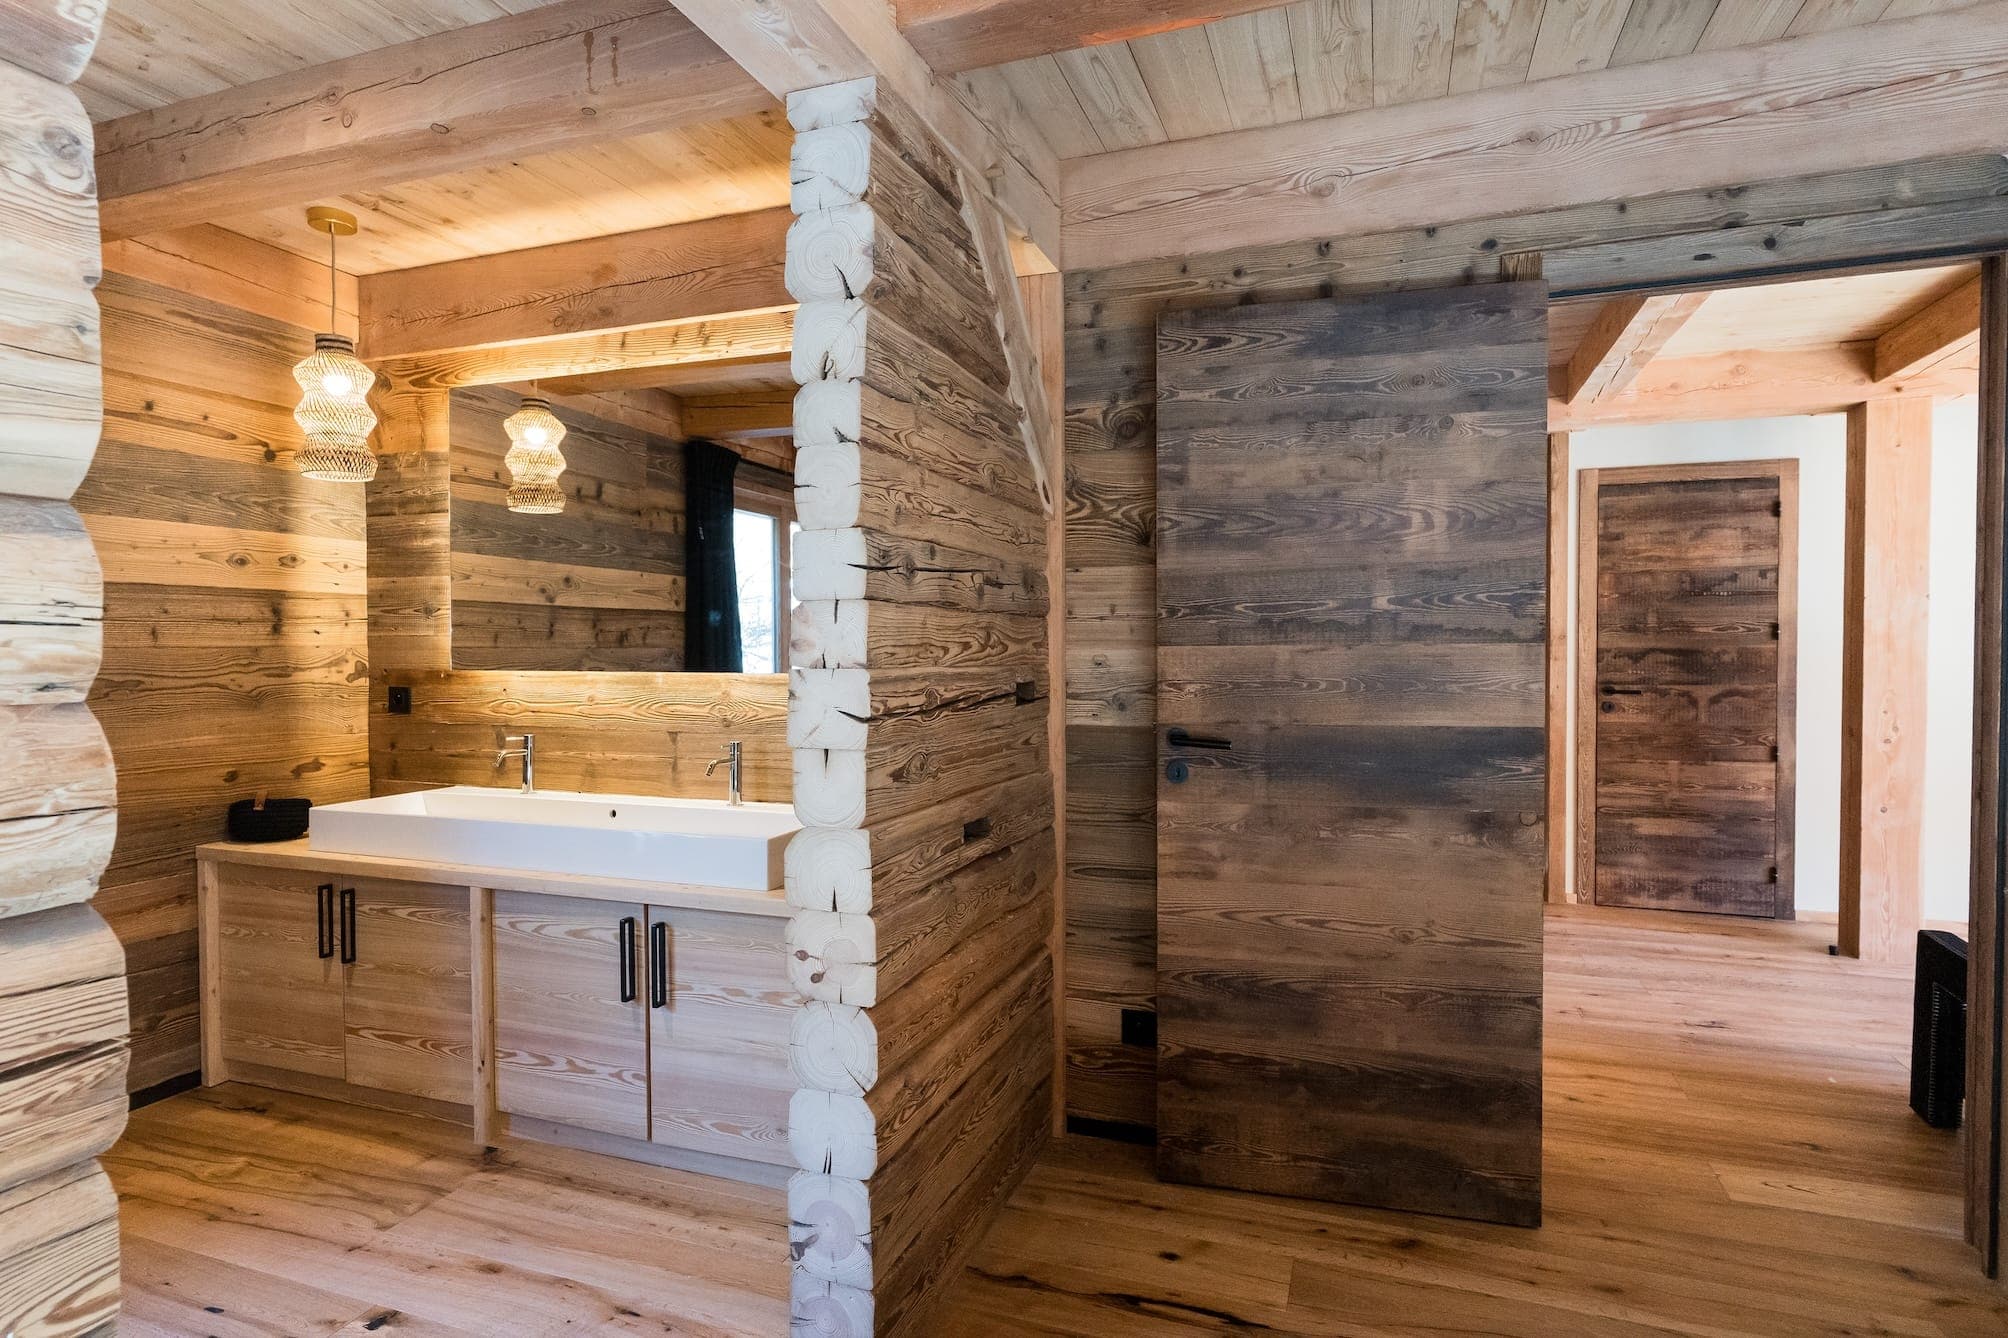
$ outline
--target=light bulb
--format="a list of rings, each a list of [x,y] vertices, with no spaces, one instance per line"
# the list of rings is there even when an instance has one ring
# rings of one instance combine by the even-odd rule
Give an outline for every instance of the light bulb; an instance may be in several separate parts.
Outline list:
[[[323,378],[322,387],[328,394],[339,397],[347,396],[354,389],[354,384],[350,377],[337,373],[331,373]]]
[[[524,433],[525,440],[530,446],[540,447],[546,444],[549,435],[546,429],[541,426],[531,426]]]

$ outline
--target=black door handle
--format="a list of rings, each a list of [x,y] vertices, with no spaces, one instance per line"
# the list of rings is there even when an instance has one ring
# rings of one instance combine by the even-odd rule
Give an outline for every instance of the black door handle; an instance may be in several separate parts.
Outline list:
[[[318,885],[316,890],[317,942],[317,957],[324,960],[335,956],[335,910],[334,899],[335,889],[332,883]]]
[[[341,917],[341,946],[340,961],[344,964],[353,964],[357,961],[356,944],[356,888],[344,888],[340,893]]]
[[[1228,750],[1232,748],[1231,740],[1214,736],[1197,735],[1191,734],[1182,727],[1173,727],[1168,730],[1167,740],[1171,747],[1187,747],[1216,750]]]
[[[668,1002],[668,964],[667,921],[656,920],[650,924],[650,1007],[664,1008]]]
[[[630,916],[620,920],[618,934],[619,938],[620,1002],[633,1002],[638,996],[636,930],[637,924],[636,917]]]

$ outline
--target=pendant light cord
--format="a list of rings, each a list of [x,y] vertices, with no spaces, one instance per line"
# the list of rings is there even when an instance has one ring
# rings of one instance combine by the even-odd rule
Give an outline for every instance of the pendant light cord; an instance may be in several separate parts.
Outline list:
[[[330,307],[329,328],[331,333],[340,330],[337,323],[336,230],[330,225],[328,232],[330,243]]]

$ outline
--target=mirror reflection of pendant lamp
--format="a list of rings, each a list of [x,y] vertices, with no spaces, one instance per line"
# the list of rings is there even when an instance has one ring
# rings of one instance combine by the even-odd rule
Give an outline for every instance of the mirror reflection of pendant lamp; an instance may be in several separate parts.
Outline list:
[[[523,398],[522,407],[503,422],[511,444],[504,460],[512,479],[505,496],[509,511],[525,514],[554,514],[564,511],[564,496],[556,481],[567,466],[559,447],[568,430],[552,412],[547,399],[534,395]]]
[[[332,332],[336,324],[336,238],[357,233],[356,217],[337,209],[316,206],[306,212],[309,225],[329,236],[330,332],[315,335],[315,352],[295,366],[293,374],[303,393],[294,415],[306,438],[296,458],[296,468],[306,478],[339,482],[367,482],[376,475],[376,460],[368,441],[377,421],[367,399],[375,374],[356,357],[352,339]]]

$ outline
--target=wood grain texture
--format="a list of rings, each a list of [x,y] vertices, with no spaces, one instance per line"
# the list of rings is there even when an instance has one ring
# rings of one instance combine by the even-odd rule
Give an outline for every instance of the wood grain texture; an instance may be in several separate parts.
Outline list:
[[[1930,400],[1876,399],[1851,409],[1848,416],[1848,468],[1842,645],[1842,719],[1839,948],[1843,953],[1877,961],[1910,959],[1923,921],[1924,720],[1927,709],[1932,423]]]
[[[194,846],[221,837],[226,804],[261,792],[332,802],[368,794],[363,504],[359,491],[302,480],[291,464],[299,442],[291,367],[311,346],[311,330],[116,274],[101,289],[106,334],[108,411],[104,446],[78,494],[78,509],[106,545],[105,667],[90,697],[120,768],[122,811],[104,888],[104,913],[127,945],[133,979],[134,1086],[151,1086],[197,1068]]]
[[[1579,653],[1584,657],[1578,746],[1593,753],[1579,775],[1578,823],[1595,827],[1579,836],[1585,878],[1578,895],[1602,905],[1786,918],[1793,914],[1791,704],[1795,700],[1796,596],[1796,517],[1785,518],[1784,503],[1796,500],[1796,467],[1791,461],[1744,465],[1585,470],[1583,534],[1593,542],[1580,560]]]
[[[1069,266],[1098,267],[1213,250],[1222,237],[1257,246],[1324,234],[1361,234],[1520,211],[1618,200],[1659,191],[1716,187],[1738,180],[1840,171],[1912,160],[1917,147],[1905,128],[1921,116],[1953,130],[1934,145],[1939,154],[1978,153],[1999,147],[1987,126],[2000,117],[2008,86],[1999,66],[2008,6],[1978,6],[1890,26],[1823,33],[1771,46],[1700,53],[1647,66],[1580,74],[1448,100],[1437,98],[1347,116],[1239,131],[1200,142],[1152,145],[1067,163],[1062,177]],[[1402,31],[1395,51],[1425,53],[1434,48]],[[1425,58],[1415,78],[1434,80]]]
[[[116,1200],[94,1161],[124,1128],[129,1027],[127,965],[118,937],[90,901],[111,856],[118,798],[113,751],[86,697],[102,667],[104,580],[91,538],[71,500],[97,451],[103,414],[103,329],[93,291],[100,280],[91,130],[70,84],[85,67],[103,21],[104,6],[76,0],[7,0],[0,4],[0,880],[0,1332],[57,1335],[111,1331],[120,1299]]]
[[[790,213],[774,209],[372,275],[360,284],[362,354],[373,359],[444,353],[527,339],[622,329],[792,305],[781,280],[782,254]]]
[[[2004,837],[2008,837],[2008,785],[2004,785],[2004,757],[2008,757],[2007,659],[2004,655],[2004,628],[2008,628],[2008,258],[1996,255],[1983,262],[1982,353],[1985,380],[1976,489],[1979,510],[1976,552],[1973,809],[1969,941],[1971,978],[1994,981],[1994,988],[1973,990],[1969,1007],[1965,1168],[1965,1238],[1998,1274],[2003,1209],[2008,1206],[2008,1183],[2002,1172],[2004,1074],[2008,1074],[2008,1049],[2000,1038],[2004,1004],[2002,963],[2008,960],[2008,894],[2003,881]]]
[[[932,1334],[938,1297],[1052,1127],[1051,921],[1053,789],[1048,726],[1047,553],[1041,477],[1010,390],[1032,364],[1014,353],[999,303],[1001,236],[977,237],[990,223],[944,145],[889,89],[862,82],[791,98],[791,117],[800,129],[788,273],[799,309],[794,352],[798,515],[789,725],[800,831],[787,854],[789,978],[807,998],[792,1026],[789,1137],[798,1175],[789,1188],[796,1328],[831,1334]]]
[[[1540,910],[1545,797],[1546,287],[1536,282],[1481,285],[1373,299],[1250,306],[1167,315],[1157,325],[1158,726],[1165,739],[1157,798],[1158,1166],[1168,1179],[1529,1224],[1539,1221]],[[1322,581],[1391,611],[1369,645],[1263,608]],[[1437,624],[1430,614],[1478,578],[1498,582],[1518,621],[1489,632]],[[1361,480],[1353,461],[1371,451],[1373,476]]]
[[[1153,1120],[1152,1052],[1121,1041],[1121,1011],[1152,1009],[1154,964],[1156,630],[1154,322],[1163,311],[1430,287],[1495,275],[1504,253],[1540,251],[1548,281],[1595,286],[1678,281],[1684,265],[1700,265],[1719,239],[1736,243],[1731,269],[1747,268],[1747,257],[1776,254],[1789,264],[1802,237],[1815,264],[1889,253],[1918,226],[1918,210],[1949,220],[1986,210],[2008,184],[2008,167],[1997,156],[1781,181],[1754,181],[1732,190],[1675,194],[1365,237],[1335,237],[1068,274],[1066,281],[1067,752],[1069,837],[1061,858],[1068,889],[1068,1110],[1072,1115],[1148,1126]],[[1295,591],[1269,611],[1365,636],[1377,609],[1354,594],[1321,586]],[[1439,614],[1479,625],[1511,625],[1513,609],[1488,582],[1476,582]]]
[[[195,224],[216,217],[478,166],[500,158],[585,145],[686,122],[752,113],[770,104],[766,94],[675,10],[629,0],[579,0],[441,33],[108,121],[100,129],[97,168],[108,236],[131,236]],[[331,89],[345,114],[323,115]]]
[[[973,1338],[1150,1338],[1199,1330],[1330,1335],[1484,1333],[1509,1338],[1633,1338],[1689,1330],[1801,1338],[1856,1326],[1871,1311],[1886,1329],[1979,1337],[2008,1322],[2008,1303],[1959,1237],[1959,1138],[1926,1127],[1905,1109],[1911,980],[1905,970],[1827,957],[1832,927],[1552,906],[1546,918],[1545,1215],[1538,1232],[1166,1184],[1153,1176],[1149,1149],[1075,1137],[1052,1146],[971,1261],[945,1312],[944,1331]]]

